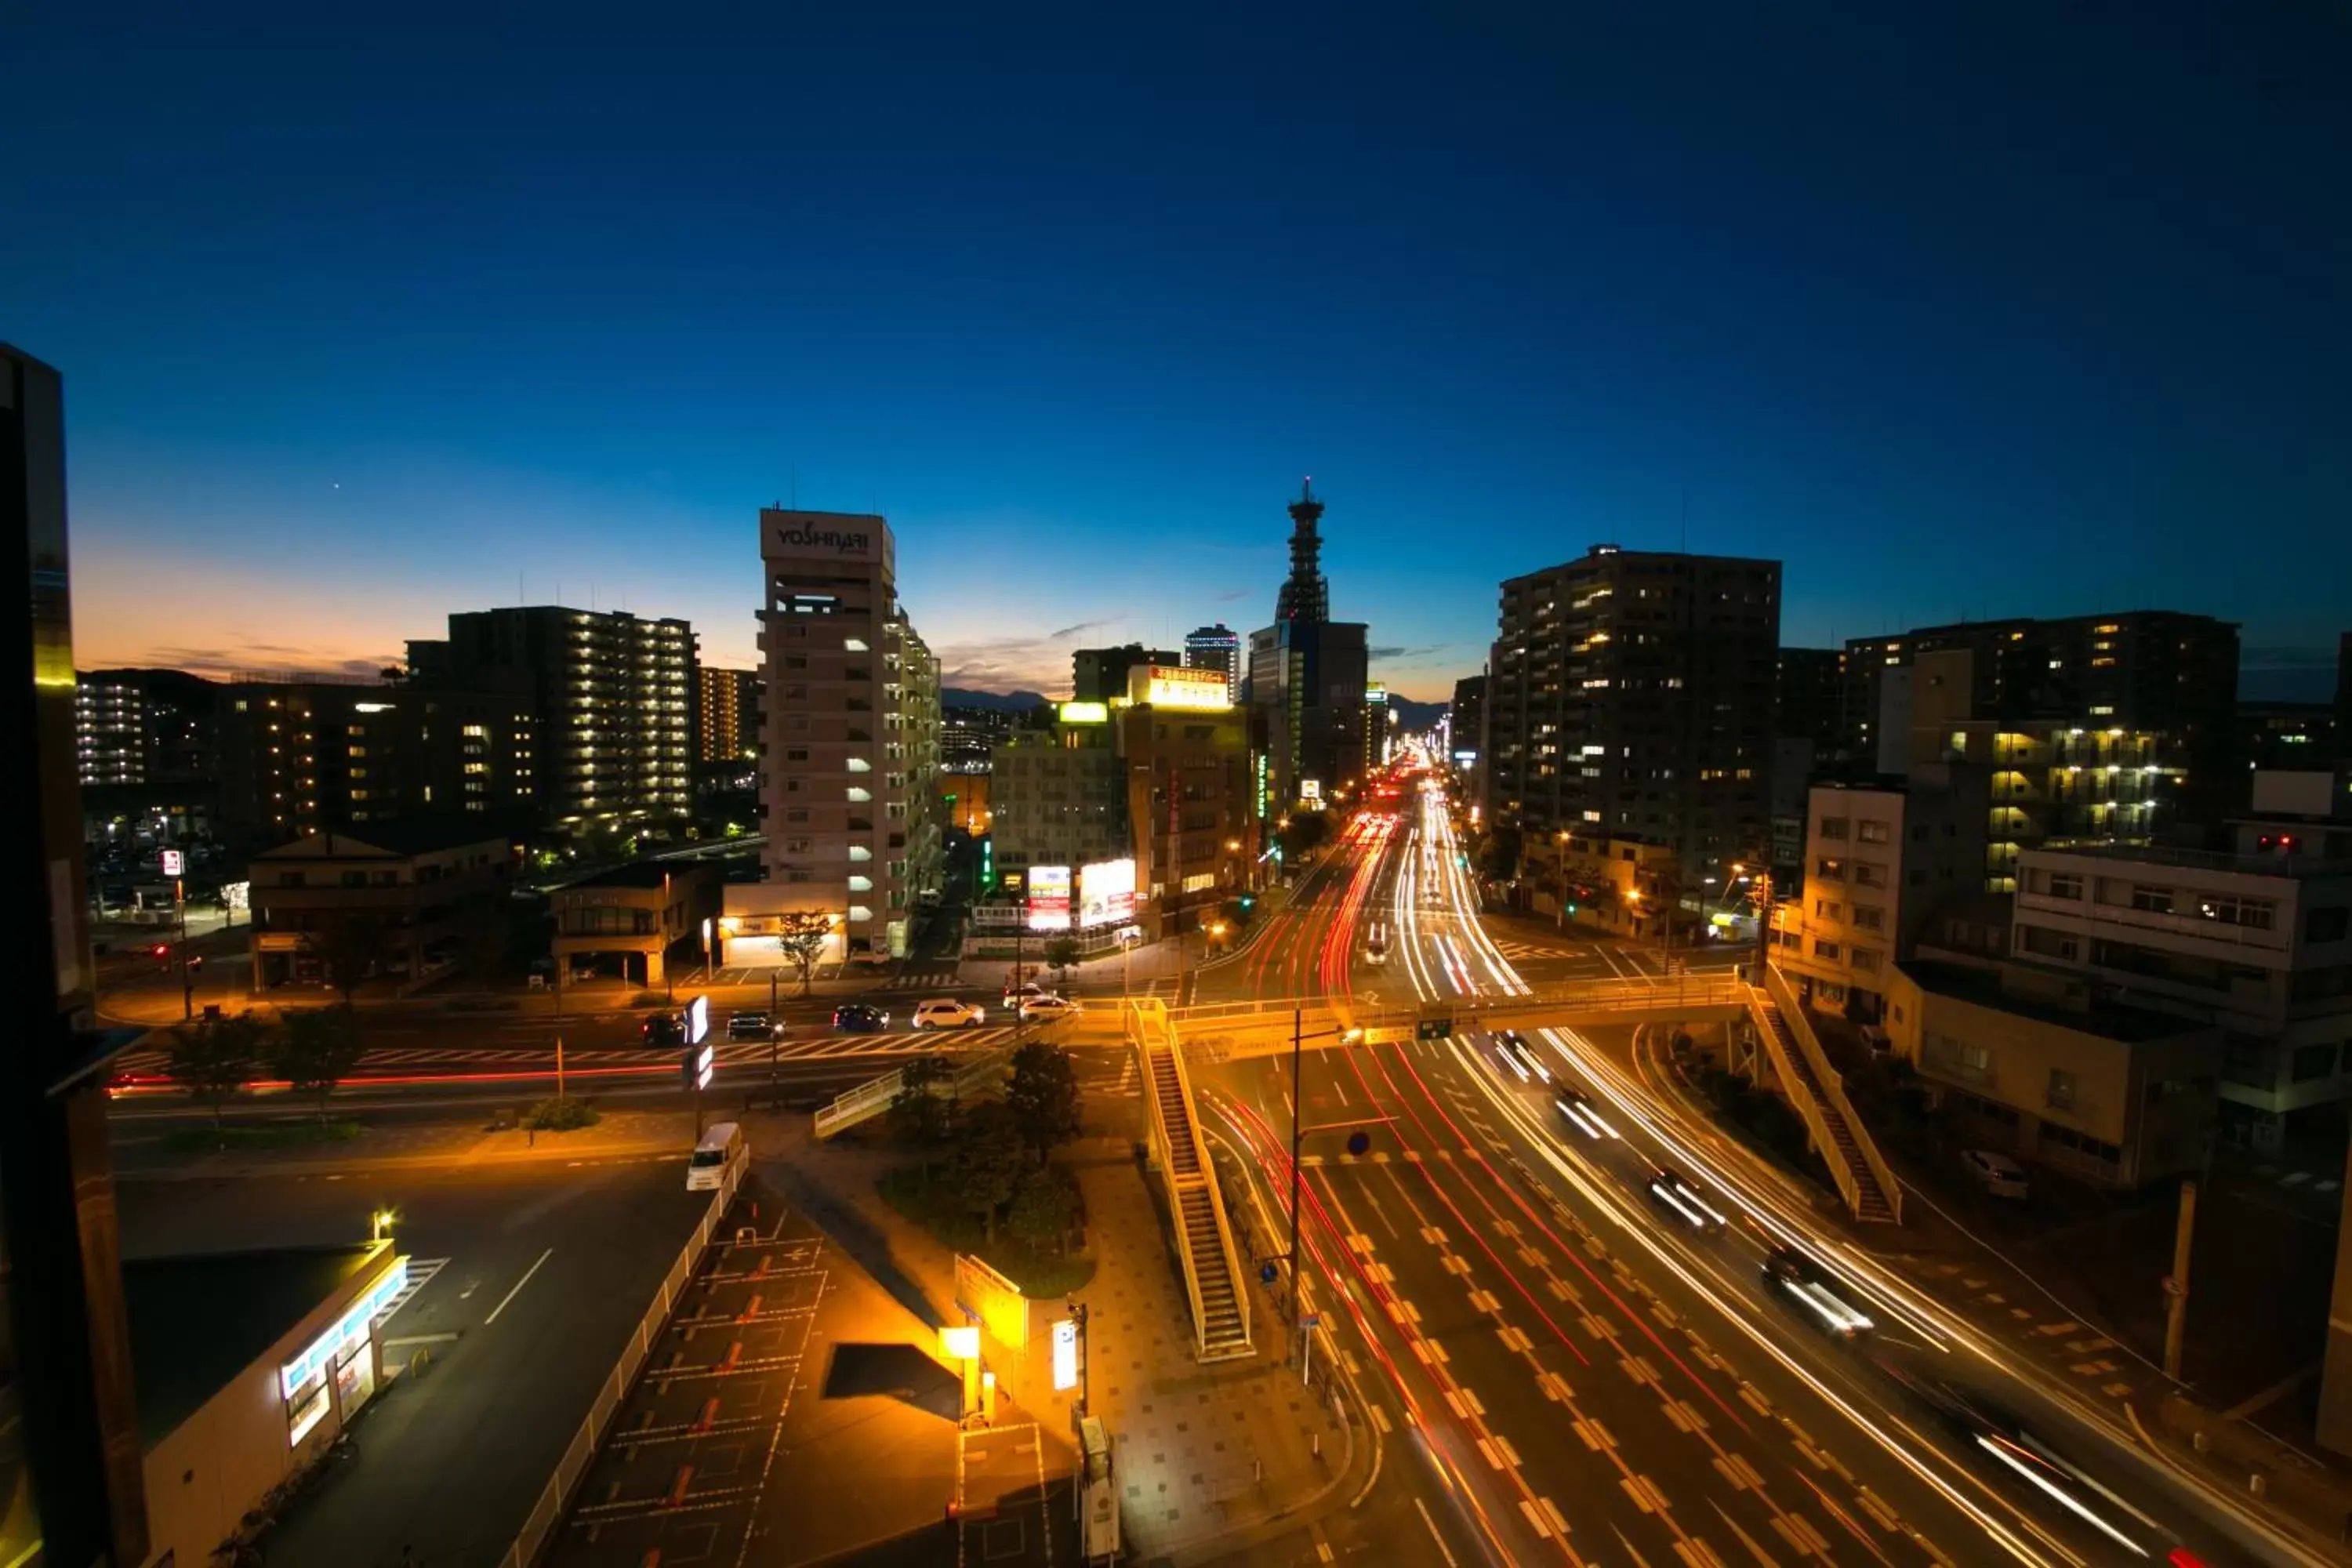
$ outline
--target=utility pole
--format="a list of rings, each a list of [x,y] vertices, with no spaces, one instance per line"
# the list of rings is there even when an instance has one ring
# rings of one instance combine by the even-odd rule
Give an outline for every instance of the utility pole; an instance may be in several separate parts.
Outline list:
[[[1300,1312],[1301,1265],[1299,1245],[1302,1185],[1301,1155],[1303,1137],[1302,1068],[1303,1060],[1303,1011],[1294,1007],[1292,1064],[1291,1186],[1288,1258],[1290,1270],[1291,1321],[1297,1324]]]
[[[565,1068],[563,1042],[559,1033],[555,1040],[555,1059],[557,1099],[559,1102],[565,1099]]]
[[[184,994],[184,1019],[193,1018],[193,982],[188,965],[187,937],[184,889],[184,879],[174,879],[174,895],[178,933],[177,951],[178,966]]]
[[[2198,1185],[2194,1179],[2183,1181],[2180,1188],[2172,1271],[2163,1284],[2168,1298],[2163,1368],[2168,1378],[2179,1381],[2185,1337],[2186,1309],[2189,1292],[2191,1254]]]

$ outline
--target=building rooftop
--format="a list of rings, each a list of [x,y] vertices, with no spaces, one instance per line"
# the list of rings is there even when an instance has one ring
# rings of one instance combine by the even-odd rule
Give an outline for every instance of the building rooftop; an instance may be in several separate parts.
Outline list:
[[[2306,855],[2276,853],[2248,855],[2148,844],[2141,845],[2082,842],[2064,846],[2048,845],[2021,849],[2021,862],[2056,855],[2128,863],[2300,880],[2327,877],[2352,878],[2352,863]]]
[[[341,1246],[124,1259],[122,1274],[142,1447],[152,1448],[372,1261],[377,1244],[357,1243]]]
[[[1899,965],[1900,971],[1926,992],[2076,1030],[2128,1045],[2200,1033],[2206,1027],[2192,1021],[2092,997],[2087,1008],[2079,1009],[2005,989],[2000,973],[1975,966],[1917,959]]]
[[[412,816],[352,826],[321,828],[301,839],[257,853],[256,858],[302,859],[366,857],[370,851],[406,857],[477,845],[495,845],[503,857],[509,849],[508,836],[488,826],[478,817],[442,816]]]
[[[617,866],[564,884],[552,890],[559,893],[577,889],[607,888],[649,889],[661,887],[667,878],[691,878],[705,862],[698,860],[664,860],[646,859]]]

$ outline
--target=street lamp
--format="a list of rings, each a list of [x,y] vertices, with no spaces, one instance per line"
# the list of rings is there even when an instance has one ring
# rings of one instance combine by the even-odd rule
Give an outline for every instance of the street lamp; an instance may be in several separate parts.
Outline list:
[[[377,1209],[371,1215],[372,1234],[371,1242],[380,1242],[386,1239],[386,1233],[392,1229],[398,1217],[395,1211],[389,1209]]]
[[[1569,902],[1568,847],[1570,836],[1565,829],[1556,833],[1556,862],[1559,883],[1557,927],[1563,931]]]
[[[1291,1178],[1288,1260],[1290,1274],[1291,1320],[1295,1326],[1300,1315],[1300,1276],[1299,1235],[1302,1192],[1301,1149],[1305,1129],[1303,1122],[1303,1045],[1307,1040],[1337,1037],[1344,1044],[1355,1044],[1362,1039],[1365,1032],[1360,1027],[1346,1026],[1307,1034],[1302,1033],[1303,1010],[1294,1008],[1291,1101],[1292,1117],[1290,1173]]]

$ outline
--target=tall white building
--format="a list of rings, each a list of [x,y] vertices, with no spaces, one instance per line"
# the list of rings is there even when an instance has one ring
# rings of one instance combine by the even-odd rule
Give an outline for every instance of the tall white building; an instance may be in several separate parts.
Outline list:
[[[761,642],[767,696],[760,786],[765,839],[763,883],[730,886],[724,930],[732,942],[730,963],[772,962],[773,946],[755,939],[774,932],[780,913],[814,910],[832,918],[835,937],[827,959],[887,959],[907,952],[918,895],[937,887],[940,852],[936,809],[938,687],[935,663],[908,621],[895,592],[895,538],[881,516],[762,509],[760,521],[763,586]]]

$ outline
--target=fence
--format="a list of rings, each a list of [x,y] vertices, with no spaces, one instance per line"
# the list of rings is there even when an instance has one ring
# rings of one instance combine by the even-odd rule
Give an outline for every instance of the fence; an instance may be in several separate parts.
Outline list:
[[[574,1491],[598,1453],[603,1436],[626,1397],[730,1205],[737,1188],[740,1167],[730,1167],[709,1208],[663,1282],[653,1303],[630,1337],[614,1371],[607,1376],[518,1535],[501,1560],[501,1568],[530,1568],[543,1555]]]

